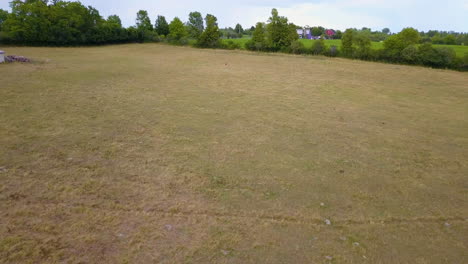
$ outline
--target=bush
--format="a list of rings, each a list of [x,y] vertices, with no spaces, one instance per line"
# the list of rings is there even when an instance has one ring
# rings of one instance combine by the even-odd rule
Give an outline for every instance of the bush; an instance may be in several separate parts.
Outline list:
[[[205,29],[200,35],[197,40],[196,46],[200,47],[205,48],[217,48],[222,47],[222,44],[220,38],[221,34],[217,25],[217,19],[215,16],[208,14],[205,19],[206,23],[206,27]]]
[[[303,43],[297,40],[295,41],[293,41],[287,50],[288,53],[298,54],[302,54],[306,53],[306,49]]]
[[[255,40],[250,40],[246,42],[245,46],[247,50],[256,51],[267,51],[267,48],[264,42],[254,41]]]
[[[328,49],[327,49],[325,53],[324,54],[325,56],[334,57],[338,56],[339,55],[339,51],[337,46],[333,45]]]
[[[415,46],[417,45],[410,45],[403,50],[401,56],[402,56],[402,60],[406,63],[413,64],[417,64],[419,63],[419,59],[418,48]]]
[[[226,41],[228,42],[222,43],[222,44],[221,48],[231,50],[237,49],[241,49],[241,45],[240,44],[235,42],[231,40]]]
[[[315,55],[325,54],[327,50],[327,48],[323,39],[322,39],[315,41],[312,46],[311,51],[312,54]]]
[[[420,62],[424,65],[440,68],[446,68],[452,66],[455,61],[456,55],[454,50],[450,48],[444,47],[440,47],[434,48],[430,43],[425,43],[420,46],[418,50]]]

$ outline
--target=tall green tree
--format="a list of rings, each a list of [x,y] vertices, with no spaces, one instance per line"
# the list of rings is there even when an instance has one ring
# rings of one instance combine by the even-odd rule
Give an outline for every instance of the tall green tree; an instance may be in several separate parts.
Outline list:
[[[313,27],[312,26],[311,31],[312,36],[320,36],[324,34],[325,32],[325,28],[321,27]]]
[[[355,46],[355,53],[352,55],[356,58],[365,59],[370,59],[371,47],[370,30],[364,30],[366,31],[361,31],[356,33],[353,39],[353,46]]]
[[[287,18],[283,16],[279,16],[277,9],[273,8],[271,14],[271,16],[268,21],[269,22],[266,27],[267,37],[269,48],[273,50],[278,50],[289,47],[294,40],[298,39],[298,36],[296,32],[296,26],[290,26]]]
[[[13,42],[25,44],[38,44],[47,42],[50,32],[51,21],[49,20],[50,12],[45,2],[39,1],[32,1],[24,2],[17,0],[10,2],[12,12],[2,24],[2,28],[7,32],[7,38],[12,40]]]
[[[169,33],[169,25],[166,20],[164,16],[158,15],[158,16],[155,23],[155,29],[158,34],[161,35],[167,36]]]
[[[122,27],[122,23],[120,17],[116,15],[110,15],[107,20],[108,23],[115,25],[119,27]]]
[[[421,38],[419,32],[412,28],[405,28],[400,32],[387,38],[384,42],[384,49],[385,57],[390,60],[395,61],[402,61],[402,53],[405,48],[411,45],[419,44]]]
[[[157,33],[153,31],[153,26],[146,10],[141,10],[137,13],[136,24],[138,32],[138,41],[141,42],[150,42],[155,40],[157,36]]]
[[[244,30],[242,26],[238,23],[237,25],[236,23],[235,29],[234,29],[236,33],[240,35],[244,34]]]
[[[353,41],[355,33],[355,30],[351,29],[347,29],[343,34],[341,38],[342,46],[341,46],[344,57],[345,56],[351,57],[353,55],[354,51],[353,45]]]
[[[258,22],[253,30],[252,34],[252,38],[246,44],[246,48],[250,50],[254,50],[258,51],[265,50],[267,46],[266,42],[266,38],[265,27],[264,23]]]
[[[204,29],[203,17],[202,16],[200,12],[191,12],[189,15],[189,20],[187,24],[188,25],[188,29],[190,36],[194,38],[198,38],[202,33]]]
[[[136,24],[138,29],[144,31],[151,31],[153,30],[153,26],[146,10],[141,10],[137,12]]]
[[[216,17],[210,14],[207,14],[205,18],[206,26],[205,30],[201,33],[198,39],[197,44],[198,46],[203,47],[212,48],[219,47],[220,45],[220,38],[221,34],[219,30]]]
[[[171,42],[180,43],[182,39],[188,36],[188,33],[185,26],[181,20],[177,17],[175,17],[171,22],[169,25],[169,30],[170,32],[168,36]]]
[[[2,29],[2,25],[6,20],[7,19],[9,14],[8,11],[1,9],[0,10],[0,32]]]

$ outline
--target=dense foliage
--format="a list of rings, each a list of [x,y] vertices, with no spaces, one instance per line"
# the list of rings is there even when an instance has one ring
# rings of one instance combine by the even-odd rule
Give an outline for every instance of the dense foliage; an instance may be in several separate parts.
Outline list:
[[[218,27],[217,22],[217,18],[211,14],[207,14],[205,18],[206,25],[206,29],[200,34],[197,40],[196,45],[200,47],[209,48],[214,48],[219,47],[221,46],[220,37],[221,34]]]
[[[348,29],[344,32],[320,27],[309,27],[314,38],[318,38],[310,48],[306,48],[299,38],[296,29],[302,28],[288,22],[288,18],[279,15],[277,9],[272,9],[271,16],[266,23],[259,23],[245,30],[239,23],[234,27],[219,29],[216,16],[208,14],[204,20],[200,12],[191,12],[186,23],[176,17],[168,24],[164,16],[158,15],[153,26],[147,11],[141,10],[137,12],[135,26],[124,28],[118,15],[111,15],[105,20],[96,9],[90,6],[86,7],[78,1],[50,0],[14,0],[10,3],[11,13],[0,9],[0,43],[26,45],[52,45],[59,46],[82,45],[94,45],[116,43],[165,41],[175,44],[184,44],[193,43],[196,47],[236,49],[241,48],[239,43],[231,40],[221,41],[222,38],[229,39],[249,37],[245,44],[246,49],[257,51],[284,52],[290,53],[348,57],[348,58],[409,64],[424,65],[432,67],[468,70],[468,53],[463,57],[457,57],[453,49],[445,47],[434,47],[431,43],[454,45],[468,45],[468,34],[442,31],[419,32],[412,28],[406,28],[394,35],[387,27],[379,31],[373,31],[369,28],[355,29]],[[341,39],[342,43],[341,49],[335,46],[327,47],[322,39]],[[372,40],[383,42],[383,49],[371,49]]]
[[[186,39],[188,35],[188,32],[185,26],[181,20],[177,17],[175,17],[171,22],[169,25],[169,32],[168,37],[169,41],[175,44],[186,44],[187,40]]]
[[[292,44],[298,39],[298,35],[296,31],[296,27],[293,23],[288,23],[287,17],[279,16],[277,9],[273,9],[270,17],[267,24],[257,23],[256,27],[252,35],[252,40],[246,44],[246,48],[252,50],[279,51],[286,51],[290,50]]]
[[[117,16],[110,16],[107,20],[101,17],[98,11],[91,7],[86,7],[78,2],[54,1],[49,4],[47,0],[28,0],[24,2],[17,0],[11,1],[11,13],[5,17],[4,11],[0,16],[1,24],[1,42],[5,43],[35,45],[73,45],[96,44],[128,42],[133,41],[138,41],[138,35],[132,35],[121,25],[120,20]]]

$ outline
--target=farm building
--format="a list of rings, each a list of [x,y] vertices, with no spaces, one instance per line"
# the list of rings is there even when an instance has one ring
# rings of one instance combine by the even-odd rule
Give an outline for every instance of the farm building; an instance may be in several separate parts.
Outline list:
[[[296,30],[298,35],[300,39],[320,39],[323,37],[321,36],[314,36],[313,37],[311,28],[301,28]],[[325,38],[331,38],[337,33],[332,29],[328,29],[324,31],[325,35]]]
[[[305,28],[303,29],[297,29],[297,33],[300,39],[312,39],[311,30],[310,28]]]

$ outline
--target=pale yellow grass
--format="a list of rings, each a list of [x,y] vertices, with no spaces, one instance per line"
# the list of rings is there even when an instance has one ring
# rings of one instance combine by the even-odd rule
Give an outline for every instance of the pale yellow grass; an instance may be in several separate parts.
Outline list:
[[[0,253],[0,263],[468,263],[468,208],[467,204],[468,160],[468,77],[466,73],[338,59],[199,49],[149,44],[82,48],[1,48],[10,53],[34,58],[34,63],[0,65]]]

